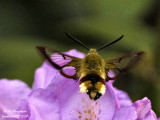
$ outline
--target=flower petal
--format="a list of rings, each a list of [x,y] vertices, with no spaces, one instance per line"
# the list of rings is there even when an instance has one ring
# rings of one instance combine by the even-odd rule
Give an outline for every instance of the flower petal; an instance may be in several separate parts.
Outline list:
[[[21,99],[23,99],[27,97],[31,90],[25,83],[19,80],[13,80],[1,79],[0,82],[0,111],[1,115],[2,113],[6,115],[13,114],[12,111],[18,107],[21,101]]]
[[[117,88],[113,87],[113,85],[112,85],[114,82],[116,80],[112,80],[108,81],[111,82],[112,87],[116,95],[117,107],[119,108],[124,106],[128,106],[132,105],[132,102],[130,98],[127,93],[122,90],[118,90]],[[115,76],[114,72],[111,70],[109,70],[108,75],[108,76],[112,78],[113,77]]]
[[[126,107],[122,107],[116,111],[115,115],[113,120],[137,120],[136,117],[137,119],[137,114],[134,107],[132,106],[128,106]]]
[[[100,112],[99,117],[100,120],[102,119],[103,120],[105,119],[106,120],[112,120],[114,115],[117,108],[116,97],[116,93],[115,95],[114,90],[112,85],[112,81],[108,81],[106,84],[106,92],[98,101],[100,105],[101,114]]]
[[[72,49],[72,50],[65,52],[67,54],[75,57],[82,58],[86,55],[85,54],[80,52],[75,49]]]
[[[30,116],[30,109],[29,104],[27,100],[28,99],[22,99],[21,102],[20,106],[15,110],[19,113],[16,114],[18,120],[29,120]]]
[[[59,71],[55,69],[49,64],[47,63],[49,62],[45,61],[42,66],[35,71],[35,76],[33,86],[32,85],[33,90],[39,88],[45,88],[51,83],[53,76],[57,76],[56,75]]]
[[[58,100],[53,92],[47,89],[43,89],[39,88],[39,89],[33,91],[30,95],[28,99],[28,103],[30,110],[28,113],[30,113],[30,120],[60,120],[59,108],[59,104]]]
[[[155,114],[152,110],[151,108],[151,104],[150,100],[146,97],[141,100],[136,101],[133,105],[135,108],[138,116],[138,120],[145,120],[143,119],[148,120],[157,120],[157,118]]]
[[[59,94],[59,96],[58,94],[60,102],[61,116],[62,120],[70,120],[89,119],[101,119],[112,120],[114,113],[116,109],[116,101],[114,92],[109,83],[108,82],[106,86],[107,90],[106,94],[96,101],[90,100],[89,96],[85,93],[80,93],[79,90],[79,83],[71,82],[66,82]]]
[[[121,107],[128,106],[132,105],[132,102],[127,93],[121,90],[118,90],[118,89],[114,87],[114,91],[116,95],[117,99],[117,104],[119,105],[119,109]]]

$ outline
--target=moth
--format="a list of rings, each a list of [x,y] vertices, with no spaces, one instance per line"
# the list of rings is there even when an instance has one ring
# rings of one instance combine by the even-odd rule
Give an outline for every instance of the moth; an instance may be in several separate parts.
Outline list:
[[[122,39],[123,35],[119,38],[105,45],[98,49],[94,49],[92,48],[90,49],[78,40],[72,36],[68,33],[66,33],[67,36],[81,45],[89,51],[87,55],[83,58],[79,58],[72,56],[66,54],[47,47],[37,46],[37,48],[45,59],[55,68],[59,70],[62,75],[67,78],[70,78],[76,81],[79,81],[80,85],[79,84],[80,92],[86,92],[89,96],[91,100],[96,100],[100,98],[100,96],[104,95],[106,91],[106,87],[105,85],[108,80],[112,80],[118,78],[122,72],[124,72],[130,68],[141,58],[144,53],[143,51],[133,52],[120,57],[108,59],[104,60],[98,53],[98,51],[117,42]],[[119,72],[113,77],[109,77],[108,73],[109,71],[110,70],[116,70]],[[68,73],[65,68],[72,68],[74,71],[74,73]]]

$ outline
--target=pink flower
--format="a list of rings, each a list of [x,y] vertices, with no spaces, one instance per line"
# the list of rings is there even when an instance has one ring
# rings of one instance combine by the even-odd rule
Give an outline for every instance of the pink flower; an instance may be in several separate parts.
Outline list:
[[[0,79],[0,115],[1,119],[8,120],[158,120],[155,114],[151,108],[151,104],[150,100],[146,97],[133,103],[131,101],[127,94],[123,91],[119,90],[113,86],[113,81],[108,81],[106,84],[106,92],[101,98],[96,101],[90,100],[89,96],[85,93],[79,92],[79,82],[75,82],[74,80],[66,78],[61,75],[58,70],[55,69],[46,62],[42,66],[36,70],[35,74],[35,78],[32,90],[24,83],[18,80],[12,80],[12,81],[4,79]],[[75,50],[70,50],[67,54],[83,58],[85,55]],[[13,112],[13,110],[16,111],[18,112]]]

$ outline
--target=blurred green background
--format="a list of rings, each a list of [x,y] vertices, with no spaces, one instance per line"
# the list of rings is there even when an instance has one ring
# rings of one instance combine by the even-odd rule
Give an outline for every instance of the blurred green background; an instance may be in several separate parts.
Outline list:
[[[34,71],[44,63],[34,47],[38,45],[44,46],[48,46],[60,51],[67,51],[74,48],[82,52],[87,53],[86,50],[65,36],[64,32],[67,32],[71,34],[88,46],[94,48],[98,48],[103,45],[114,40],[124,34],[125,36],[121,41],[99,52],[99,54],[105,58],[117,57],[130,52],[142,50],[146,52],[145,56],[139,64],[116,80],[115,85],[118,88],[126,91],[130,96],[133,101],[140,99],[146,96],[152,101],[153,110],[156,112],[157,116],[160,116],[160,49],[160,1],[158,0],[101,0],[100,1],[94,0],[90,1],[82,0],[69,0],[65,1],[53,0],[0,0],[0,78],[17,79],[23,80],[31,86],[34,78]]]

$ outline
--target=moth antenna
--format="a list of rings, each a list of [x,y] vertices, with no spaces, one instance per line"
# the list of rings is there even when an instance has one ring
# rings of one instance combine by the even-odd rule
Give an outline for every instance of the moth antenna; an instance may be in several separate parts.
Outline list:
[[[90,49],[77,39],[70,35],[69,33],[65,32],[66,35],[71,39],[79,44],[83,47],[87,49],[89,52]]]
[[[103,46],[96,50],[98,51],[113,44],[119,41],[123,38],[124,35],[122,35],[122,36],[115,40],[109,43],[107,43],[107,44]]]

